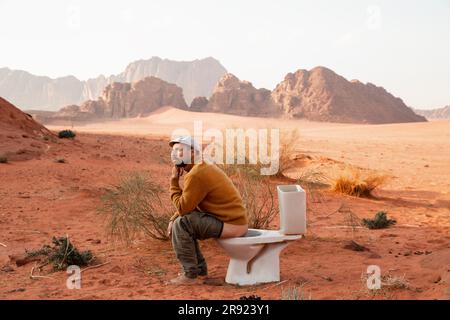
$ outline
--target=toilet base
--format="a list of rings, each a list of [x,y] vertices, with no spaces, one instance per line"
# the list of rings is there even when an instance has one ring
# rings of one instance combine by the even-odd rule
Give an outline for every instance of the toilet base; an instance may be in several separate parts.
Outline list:
[[[279,256],[281,251],[289,244],[286,240],[282,242],[270,243],[261,245],[261,251],[253,258],[249,260],[242,260],[231,258],[229,264],[225,281],[230,284],[245,285],[253,285],[263,283],[276,282],[280,281],[280,261]]]

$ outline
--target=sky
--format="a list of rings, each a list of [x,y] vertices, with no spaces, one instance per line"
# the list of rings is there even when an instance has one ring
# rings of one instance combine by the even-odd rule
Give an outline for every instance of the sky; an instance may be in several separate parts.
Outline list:
[[[356,79],[381,86],[413,107],[427,109],[450,105],[450,0],[385,0],[320,0],[312,1],[290,0],[229,0],[225,1],[203,0],[124,1],[106,0],[42,0],[38,1],[0,0],[0,67],[24,70],[34,74],[55,77],[73,75],[82,80],[94,77],[120,73],[130,62],[155,56],[168,59],[188,61],[212,56],[220,61],[227,70],[241,79],[250,81],[257,87],[274,88],[288,72],[320,66],[328,67],[349,80]]]

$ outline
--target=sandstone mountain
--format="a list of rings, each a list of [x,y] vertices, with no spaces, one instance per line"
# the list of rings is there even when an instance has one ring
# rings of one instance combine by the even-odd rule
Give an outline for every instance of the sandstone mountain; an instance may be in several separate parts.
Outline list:
[[[214,112],[246,116],[259,116],[263,117],[272,116],[277,116],[279,113],[279,108],[276,107],[272,100],[270,91],[266,89],[256,89],[249,81],[242,81],[232,74],[228,73],[219,80],[209,101],[204,97],[196,97],[191,104],[190,109],[192,111]]]
[[[416,113],[425,117],[428,119],[450,119],[450,106],[444,106],[446,107],[436,109],[426,110],[420,110],[416,109],[414,110]]]
[[[216,60],[211,57],[199,60],[189,61],[175,61],[153,57],[151,59],[136,61],[128,65],[122,73],[106,77],[102,75],[86,81],[81,81],[72,76],[53,79],[43,76],[36,76],[24,71],[0,68],[0,95],[24,109],[57,110],[63,106],[70,105],[78,105],[88,100],[95,100],[100,96],[106,86],[115,82],[136,82],[150,76],[154,76],[171,83],[176,84],[182,88],[185,98],[189,103],[195,96],[210,96],[218,80],[226,73],[226,69]]]
[[[63,121],[92,121],[106,119],[110,119],[129,118],[145,116],[157,109],[164,106],[171,106],[182,109],[188,109],[184,99],[182,89],[174,84],[168,83],[156,77],[148,77],[134,83],[114,83],[106,87],[100,99],[87,101],[80,106],[74,105],[70,105],[63,108],[59,111],[51,114],[39,112],[35,112],[36,119],[44,123]]]
[[[272,97],[286,116],[294,118],[303,118],[316,121],[359,123],[369,123],[373,124],[427,121],[424,117],[415,114],[400,98],[396,98],[382,87],[378,87],[370,83],[364,84],[356,80],[351,82],[324,67],[317,67],[309,71],[301,69],[294,73],[289,73],[282,82],[278,84],[272,93]]]
[[[47,149],[47,142],[55,140],[55,135],[43,126],[35,121],[31,116],[23,112],[6,100],[0,97],[0,156],[5,157],[9,160],[22,160],[31,158],[40,154]]]

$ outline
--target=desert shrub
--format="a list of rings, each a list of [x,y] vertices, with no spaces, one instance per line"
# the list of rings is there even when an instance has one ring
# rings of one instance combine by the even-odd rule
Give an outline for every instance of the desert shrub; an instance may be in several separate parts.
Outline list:
[[[363,219],[362,222],[363,225],[370,229],[379,229],[386,228],[396,223],[396,221],[391,219],[387,219],[387,213],[383,211],[378,211],[373,219]]]
[[[58,163],[66,163],[66,160],[63,158],[59,158],[61,159],[56,159],[55,162]]]
[[[296,164],[294,159],[296,148],[299,138],[298,130],[280,131],[279,149],[278,151],[279,163],[279,170],[273,175],[284,178],[283,172],[290,169],[294,168]],[[237,174],[237,169],[247,172],[250,175],[256,177],[261,175],[261,169],[269,165],[264,165],[259,161],[256,164],[251,164],[249,157],[249,141],[247,137],[246,138],[245,150],[240,150],[245,153],[240,155],[245,159],[245,164],[237,164],[239,149],[235,143],[234,150],[234,163],[230,164],[217,164],[230,176]],[[271,155],[275,154],[275,150],[271,149],[274,147],[269,138],[268,142],[267,151]],[[257,150],[257,159],[259,160],[259,152]],[[223,148],[223,146],[218,145],[219,148]],[[224,149],[224,158],[226,153]],[[223,134],[225,137],[225,132]]]
[[[256,295],[250,295],[248,296],[242,296],[238,299],[241,300],[261,300],[261,297]]]
[[[162,200],[162,190],[147,174],[140,172],[133,172],[123,177],[101,197],[102,205],[98,208],[98,212],[105,215],[107,219],[107,231],[110,236],[129,244],[133,241],[137,234],[143,233],[155,239],[162,240],[168,240],[166,232],[171,214],[169,207]]]
[[[71,139],[75,138],[76,134],[76,133],[71,130],[63,130],[58,133],[58,137],[61,139],[65,138],[69,138]]]
[[[261,229],[267,229],[278,213],[278,209],[275,202],[273,187],[270,182],[269,178],[263,177],[256,178],[244,171],[240,171],[235,178],[236,185],[242,197],[245,208],[246,207],[248,215],[250,228]]]
[[[296,286],[284,288],[282,288],[281,295],[281,300],[311,300],[312,298],[311,293],[307,296],[303,288],[303,285],[299,286]]]
[[[71,265],[84,266],[88,265],[91,261],[93,257],[91,251],[85,251],[81,252],[76,248],[72,244],[67,236],[65,237],[53,237],[52,240],[53,246],[45,245],[40,249],[33,251],[27,251],[27,256],[32,257],[41,256],[45,258],[47,263],[52,263],[55,270],[62,270],[66,268]]]
[[[279,170],[277,174],[278,177],[284,177],[283,173],[290,169],[295,168],[295,162],[294,158],[296,151],[296,145],[299,141],[300,138],[299,131],[296,129],[280,133],[279,154]]]
[[[359,197],[370,197],[375,189],[379,187],[385,183],[388,177],[371,172],[364,173],[362,170],[354,168],[351,169],[347,169],[342,172],[336,176],[332,180],[332,189],[336,192],[352,196]]]
[[[3,156],[0,156],[0,163],[7,163],[8,161],[7,157]]]

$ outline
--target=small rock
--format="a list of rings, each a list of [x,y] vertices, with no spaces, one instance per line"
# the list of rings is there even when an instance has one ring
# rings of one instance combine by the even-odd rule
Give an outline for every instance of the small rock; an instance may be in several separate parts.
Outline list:
[[[7,265],[4,265],[0,270],[0,271],[5,272],[13,272],[14,270],[11,266]]]
[[[370,251],[369,249],[363,246],[352,240],[347,244],[344,247],[344,249],[346,249],[360,252],[363,251]]]
[[[376,253],[373,253],[367,258],[372,259],[380,259],[381,257],[382,256]]]
[[[441,276],[439,275],[437,275],[435,276],[431,279],[432,284],[433,283],[439,283],[441,280]]]
[[[6,291],[6,293],[10,293],[21,292],[27,291],[26,290],[25,288],[16,288],[18,289],[9,290],[11,291]]]

